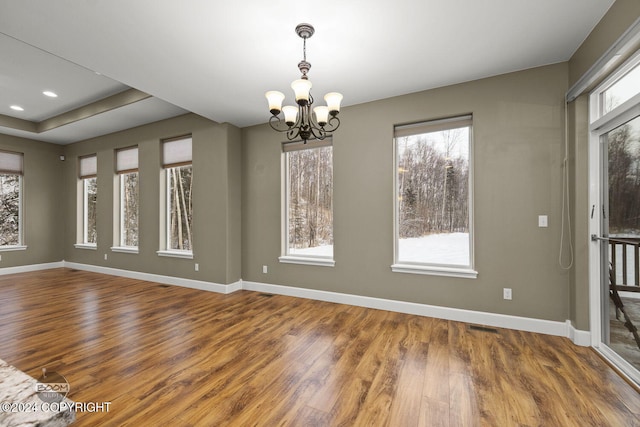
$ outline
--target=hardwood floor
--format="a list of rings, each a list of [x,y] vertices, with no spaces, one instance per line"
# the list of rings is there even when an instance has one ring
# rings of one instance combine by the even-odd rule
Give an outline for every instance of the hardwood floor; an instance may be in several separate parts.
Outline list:
[[[59,269],[0,277],[0,358],[37,378],[43,368],[63,374],[71,384],[69,398],[77,402],[111,402],[109,413],[77,413],[77,426],[250,426],[586,426],[640,426],[640,396],[589,348],[577,347],[564,338],[500,329],[492,331],[455,322],[343,305],[244,291],[226,295],[65,269]]]

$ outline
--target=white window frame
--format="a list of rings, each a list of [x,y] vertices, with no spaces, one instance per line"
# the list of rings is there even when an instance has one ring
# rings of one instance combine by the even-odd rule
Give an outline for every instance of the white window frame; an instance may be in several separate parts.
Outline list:
[[[86,178],[82,180],[83,190],[83,222],[82,220],[83,228],[82,243],[85,244],[96,244],[94,243],[88,242],[88,203],[87,201],[88,197],[87,186],[88,180],[95,178]]]
[[[161,175],[160,219],[161,228],[160,233],[160,240],[161,248],[156,252],[158,256],[190,259],[194,259],[194,242],[191,243],[192,250],[187,250],[171,249],[170,234],[170,220],[171,216],[170,209],[170,179],[169,170],[177,167],[190,166],[192,169],[192,180],[193,178],[193,165],[192,158],[193,140],[191,135],[186,135],[161,141],[163,155]],[[166,144],[175,142],[174,147],[181,143],[186,144],[187,139],[189,147],[187,151],[179,153],[168,149]]]
[[[640,64],[640,49],[626,61],[602,83],[592,91],[589,97],[590,119],[590,130],[593,131],[610,127],[612,122],[627,121],[635,117],[640,109],[640,92],[623,103],[619,105],[607,113],[603,115],[603,94],[607,90]]]
[[[5,251],[26,250],[24,243],[23,210],[23,203],[24,197],[23,193],[24,189],[23,183],[24,167],[24,154],[16,152],[0,150],[0,174],[5,175],[18,175],[18,235],[17,237],[18,243],[14,245],[4,245],[0,246],[0,251]]]
[[[401,125],[395,127],[393,146],[394,184],[393,200],[394,206],[393,226],[394,230],[394,263],[390,266],[393,272],[402,273],[419,274],[477,279],[478,272],[474,268],[474,215],[473,202],[474,198],[473,183],[474,160],[473,149],[473,118],[471,114],[441,119],[429,120],[413,124]],[[399,260],[399,229],[400,207],[398,189],[398,152],[397,145],[398,139],[396,135],[400,129],[416,135],[433,131],[460,128],[460,122],[468,122],[469,132],[469,190],[468,212],[469,236],[469,266],[463,266],[428,263],[410,262]]]
[[[126,246],[124,240],[125,233],[124,218],[124,185],[125,177],[133,173],[137,174],[139,180],[138,161],[138,146],[133,146],[116,150],[115,155],[115,165],[116,181],[114,187],[116,191],[114,195],[114,216],[116,220],[114,223],[114,246],[110,248],[113,252],[130,253],[139,253],[139,246]],[[138,217],[138,230],[139,228],[139,215]],[[127,156],[127,152],[132,154]]]
[[[83,231],[81,244],[89,246],[97,246],[97,235],[96,238],[96,242],[88,242],[88,198],[87,185],[89,180],[94,179],[96,180],[96,189],[97,187],[97,177],[93,177],[89,178],[85,178],[82,180],[83,198],[83,220],[82,229]]]
[[[589,217],[589,236],[601,236],[602,210],[598,208],[602,204],[601,183],[594,177],[600,177],[601,165],[603,155],[601,149],[601,140],[607,133],[632,120],[640,115],[640,92],[605,114],[601,114],[603,110],[601,104],[604,92],[622,78],[632,69],[640,66],[640,49],[612,73],[589,94],[589,154],[588,158],[589,174],[589,206],[594,207]],[[632,382],[640,383],[640,374],[637,369],[602,342],[604,333],[601,318],[603,298],[601,287],[602,274],[601,257],[601,242],[592,238],[589,243],[589,297],[591,346],[611,362]]]
[[[97,250],[97,235],[96,242],[88,242],[87,239],[88,234],[87,229],[88,220],[87,197],[87,181],[90,179],[96,179],[96,193],[97,191],[97,154],[83,156],[78,158],[79,181],[78,190],[79,194],[78,207],[78,241],[74,246],[75,248],[82,249]]]
[[[0,172],[0,174],[5,175],[18,175],[18,237],[18,243],[15,245],[0,245],[0,252],[9,251],[26,250],[28,246],[24,245],[23,208],[23,175],[20,173],[14,173]]]
[[[334,253],[330,256],[291,254],[289,248],[289,205],[290,197],[288,177],[289,175],[289,161],[288,152],[307,149],[313,149],[330,146],[333,147],[332,137],[328,137],[323,140],[316,140],[308,141],[306,144],[302,141],[297,141],[287,142],[282,144],[281,171],[281,186],[282,190],[281,205],[281,246],[282,254],[279,258],[279,262],[283,263],[333,267],[335,266]],[[333,162],[333,148],[332,149],[332,164]],[[332,190],[332,199],[333,197],[333,187]]]

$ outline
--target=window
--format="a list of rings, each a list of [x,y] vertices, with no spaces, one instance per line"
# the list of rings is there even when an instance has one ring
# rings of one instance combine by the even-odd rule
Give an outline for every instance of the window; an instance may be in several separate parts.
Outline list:
[[[284,160],[284,170],[283,243],[283,255],[279,261],[333,266],[333,154],[331,138],[320,141],[312,141],[305,144],[301,141],[283,144]]]
[[[162,146],[163,159],[162,163],[166,190],[163,202],[164,207],[164,250],[158,251],[159,255],[180,256],[192,257],[193,247],[193,220],[192,193],[193,186],[192,173],[192,140],[190,136],[163,141]]]
[[[395,192],[395,262],[392,267],[393,271],[432,274],[450,275],[464,277],[476,277],[477,273],[473,269],[472,242],[471,142],[472,138],[472,116],[464,116],[395,127]]]
[[[95,154],[89,156],[81,157],[79,167],[80,172],[79,177],[81,181],[82,189],[82,205],[81,226],[80,245],[95,246],[97,243],[97,225],[96,221],[97,213],[97,158]]]
[[[116,248],[111,248],[118,250],[135,251],[138,246],[138,224],[139,220],[138,195],[138,147],[129,147],[116,151],[117,194],[118,217],[116,243]]]
[[[23,154],[11,152],[0,152],[0,250],[22,248],[22,186],[23,164]]]
[[[624,74],[612,84],[600,92],[600,101],[601,115],[605,115],[624,103],[640,92],[640,67],[635,67]]]
[[[607,127],[611,120],[615,120],[619,116],[623,117],[628,120],[632,118],[638,108],[637,106],[640,102],[640,68],[638,64],[640,61],[640,52],[636,52],[633,56],[626,61],[620,68],[613,73],[590,94],[590,119],[591,129],[599,129]]]

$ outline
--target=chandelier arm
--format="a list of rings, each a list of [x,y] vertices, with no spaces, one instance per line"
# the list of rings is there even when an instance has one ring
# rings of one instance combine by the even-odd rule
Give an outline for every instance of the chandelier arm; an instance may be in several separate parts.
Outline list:
[[[340,119],[336,116],[332,116],[329,120],[325,126],[325,130],[328,132],[332,132],[336,130],[337,130],[340,125]]]
[[[296,139],[300,135],[300,131],[304,123],[303,115],[302,111],[304,107],[299,107],[298,114],[296,118],[296,122],[287,129],[287,138],[291,141]]]
[[[269,119],[269,124],[271,128],[279,132],[285,132],[289,130],[287,129],[281,129],[280,126],[284,122],[280,119],[279,115],[272,115]]]
[[[287,125],[287,129],[283,129],[281,125],[284,123],[286,126],[286,123],[278,116],[270,116],[269,123],[270,127],[274,130],[282,133],[286,133],[288,139],[291,140],[295,139],[299,135],[300,127],[300,119],[298,118],[295,124],[291,126]]]
[[[288,129],[287,133],[287,137],[289,141],[295,140],[298,136],[300,132],[300,127],[295,127],[295,126]]]
[[[317,121],[309,111],[309,127],[312,135],[317,139],[322,140],[327,136],[324,127],[319,125]]]
[[[324,140],[328,135],[326,131],[322,128],[316,127],[315,126],[311,128],[311,132],[314,137],[319,140]]]

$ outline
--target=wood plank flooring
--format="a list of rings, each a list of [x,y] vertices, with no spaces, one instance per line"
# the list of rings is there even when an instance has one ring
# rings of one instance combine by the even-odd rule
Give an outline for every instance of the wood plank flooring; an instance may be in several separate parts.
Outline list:
[[[109,413],[77,413],[77,426],[465,426],[640,426],[640,396],[597,356],[592,349],[575,346],[564,338],[500,329],[495,332],[470,328],[463,323],[247,291],[226,295],[66,269],[59,269],[0,277],[0,358],[37,378],[43,368],[63,374],[71,384],[70,399],[79,402],[111,402]]]

